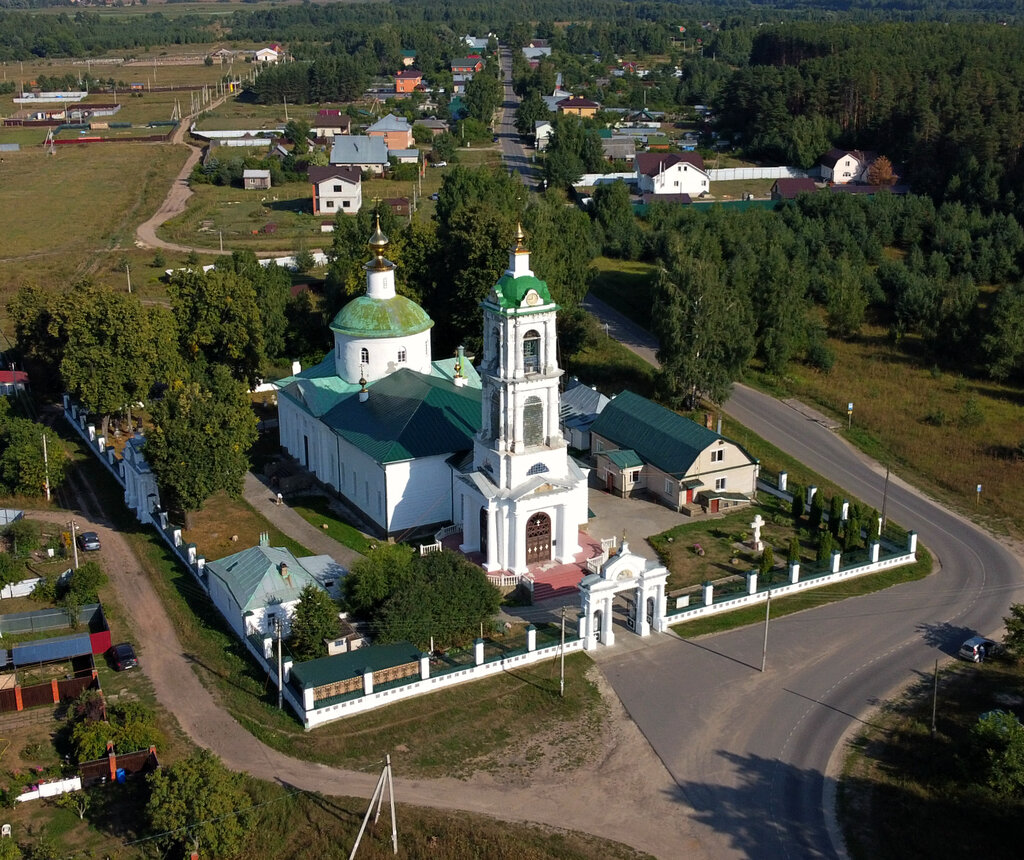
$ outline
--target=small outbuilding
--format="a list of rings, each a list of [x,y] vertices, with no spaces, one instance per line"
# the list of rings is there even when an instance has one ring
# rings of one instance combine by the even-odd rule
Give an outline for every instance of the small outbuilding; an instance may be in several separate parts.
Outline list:
[[[271,175],[270,170],[248,169],[243,171],[243,185],[246,190],[266,190],[271,188]]]

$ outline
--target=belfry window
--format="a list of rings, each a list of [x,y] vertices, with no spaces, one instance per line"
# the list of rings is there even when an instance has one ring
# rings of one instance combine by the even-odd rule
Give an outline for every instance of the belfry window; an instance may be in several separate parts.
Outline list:
[[[399,363],[405,363],[407,360],[407,354],[406,349],[403,347],[398,349],[398,359],[397,359]]]
[[[536,396],[529,396],[526,401],[523,410],[523,420],[524,442],[527,446],[540,445],[544,444],[544,416],[542,400]]]
[[[368,348],[363,347],[360,351],[360,362],[364,364],[369,364],[369,353]]]
[[[541,341],[539,333],[535,330],[530,330],[523,336],[523,363],[525,373],[536,373],[540,372],[540,347]]]

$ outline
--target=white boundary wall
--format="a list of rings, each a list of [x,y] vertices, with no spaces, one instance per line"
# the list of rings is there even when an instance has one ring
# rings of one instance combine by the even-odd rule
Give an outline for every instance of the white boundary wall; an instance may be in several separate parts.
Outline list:
[[[52,797],[71,792],[82,790],[81,780],[78,776],[77,777],[38,784],[36,788],[23,793],[16,798],[16,802],[24,802],[43,798]]]
[[[417,680],[409,683],[306,712],[304,723],[307,730],[346,717],[371,710],[404,699],[505,672],[510,669],[557,658],[562,650],[559,644],[499,659],[440,675]],[[583,650],[583,639],[576,638],[565,642],[565,654]],[[301,703],[297,703],[289,687],[284,687],[284,694],[298,714],[303,712]]]
[[[785,166],[778,167],[727,168],[708,170],[711,181],[732,181],[756,179],[807,178],[808,174],[806,170]]]

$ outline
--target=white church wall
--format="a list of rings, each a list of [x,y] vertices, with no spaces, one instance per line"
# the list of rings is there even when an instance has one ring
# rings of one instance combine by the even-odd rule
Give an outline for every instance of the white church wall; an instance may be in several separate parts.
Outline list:
[[[332,483],[336,490],[384,532],[388,529],[385,506],[385,470],[371,457],[344,439],[332,433],[336,450],[337,470]]]
[[[419,526],[449,521],[454,518],[451,487],[451,467],[448,463],[446,454],[387,465],[386,472],[389,531],[394,532]]]
[[[430,328],[397,341],[391,338],[356,338],[335,332],[335,365],[339,376],[352,382],[359,381],[361,372],[368,382],[376,381],[399,369],[406,368],[425,374],[431,371]],[[400,361],[400,349],[405,351],[405,362]]]

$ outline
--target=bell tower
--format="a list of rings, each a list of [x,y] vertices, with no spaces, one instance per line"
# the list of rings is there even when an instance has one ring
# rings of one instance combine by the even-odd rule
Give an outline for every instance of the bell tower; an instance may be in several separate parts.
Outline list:
[[[547,473],[560,478],[567,473],[567,448],[561,434],[559,419],[559,382],[562,372],[557,363],[556,321],[557,305],[552,299],[546,283],[536,277],[530,267],[530,253],[524,243],[524,233],[519,225],[507,269],[483,302],[484,334],[483,356],[480,371],[482,386],[482,425],[474,445],[474,467],[485,471],[497,487],[510,490],[520,485],[530,476]]]

